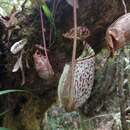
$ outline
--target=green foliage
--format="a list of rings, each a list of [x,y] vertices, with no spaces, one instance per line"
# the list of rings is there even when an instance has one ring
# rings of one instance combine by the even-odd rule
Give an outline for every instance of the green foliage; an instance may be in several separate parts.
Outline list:
[[[56,28],[53,16],[52,12],[50,10],[45,2],[41,5],[41,6],[44,13],[48,20],[50,24],[54,29],[54,34],[56,37]]]
[[[44,13],[48,19],[51,24],[54,24],[54,21],[53,16],[46,3],[43,3],[42,6],[41,6]]]
[[[21,90],[13,89],[11,90],[4,90],[0,91],[0,96],[5,94],[17,92],[25,92],[25,90]]]
[[[0,130],[10,130],[12,129],[1,127],[0,126]]]

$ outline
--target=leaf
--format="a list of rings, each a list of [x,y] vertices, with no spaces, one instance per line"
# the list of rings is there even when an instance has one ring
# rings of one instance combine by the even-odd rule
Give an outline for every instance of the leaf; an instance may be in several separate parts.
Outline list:
[[[54,20],[53,15],[45,2],[41,5],[43,11],[45,15],[48,19],[50,23],[53,27],[54,29],[54,35],[56,38],[56,28]]]
[[[0,91],[0,96],[3,95],[10,93],[19,92],[25,92],[25,90],[22,90],[13,89],[9,90],[4,90]]]
[[[73,0],[66,0],[68,4],[72,6],[73,8]],[[77,0],[77,4],[76,7],[79,8],[79,3],[78,5],[79,1]]]
[[[19,41],[15,43],[14,43],[10,50],[13,54],[17,54],[18,52],[22,50],[27,43],[27,39],[23,39]]]
[[[21,59],[19,66],[20,64],[20,67],[22,75],[22,81],[21,85],[24,85],[25,83],[25,76],[23,67],[22,62],[22,61]],[[21,54],[21,58],[22,60],[22,56]]]
[[[18,68],[21,68],[22,64],[22,59],[23,51],[22,51],[19,58],[18,59],[13,68],[12,72],[16,72],[20,69]]]
[[[44,10],[44,13],[48,19],[51,24],[54,24],[54,20],[51,12],[48,7],[46,3],[44,1],[44,5],[43,3],[42,6],[41,5],[43,12]]]
[[[17,72],[18,71],[20,67],[20,63],[21,59],[19,57],[13,68],[12,72]]]
[[[0,127],[0,130],[11,130],[11,129],[3,127]]]

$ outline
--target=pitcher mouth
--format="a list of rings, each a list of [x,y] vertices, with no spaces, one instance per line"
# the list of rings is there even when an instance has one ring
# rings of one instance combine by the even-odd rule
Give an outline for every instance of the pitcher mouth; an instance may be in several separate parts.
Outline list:
[[[84,60],[90,59],[95,57],[96,54],[90,56],[88,56],[81,59],[77,59],[76,62],[78,62]]]

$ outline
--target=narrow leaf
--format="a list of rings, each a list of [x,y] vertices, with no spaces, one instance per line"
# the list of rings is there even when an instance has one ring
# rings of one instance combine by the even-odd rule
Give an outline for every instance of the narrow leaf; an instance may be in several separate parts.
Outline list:
[[[54,30],[54,35],[56,38],[56,28],[54,20],[53,15],[49,9],[46,3],[44,2],[41,7],[42,7],[42,9],[45,15],[48,19],[51,25],[53,26]]]
[[[8,93],[21,92],[25,92],[25,90],[21,90],[14,89],[10,90],[4,90],[0,91],[0,95],[8,94]]]
[[[0,130],[10,130],[12,129],[1,127],[0,126]]]
[[[48,7],[46,3],[45,3],[43,4],[42,5],[42,9],[44,12],[44,13],[48,19],[51,24],[53,21],[53,17],[51,12]]]
[[[19,57],[15,64],[12,70],[12,72],[17,72],[19,70],[20,66],[20,59]]]
[[[13,54],[17,54],[18,52],[22,50],[27,43],[27,39],[23,39],[13,44],[10,50]]]

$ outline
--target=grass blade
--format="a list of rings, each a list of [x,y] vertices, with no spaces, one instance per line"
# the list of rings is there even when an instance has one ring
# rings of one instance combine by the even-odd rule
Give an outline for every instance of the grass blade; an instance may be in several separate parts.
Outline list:
[[[0,91],[0,95],[8,94],[8,93],[21,92],[25,92],[25,90],[21,90],[14,89],[10,90],[4,90]]]

